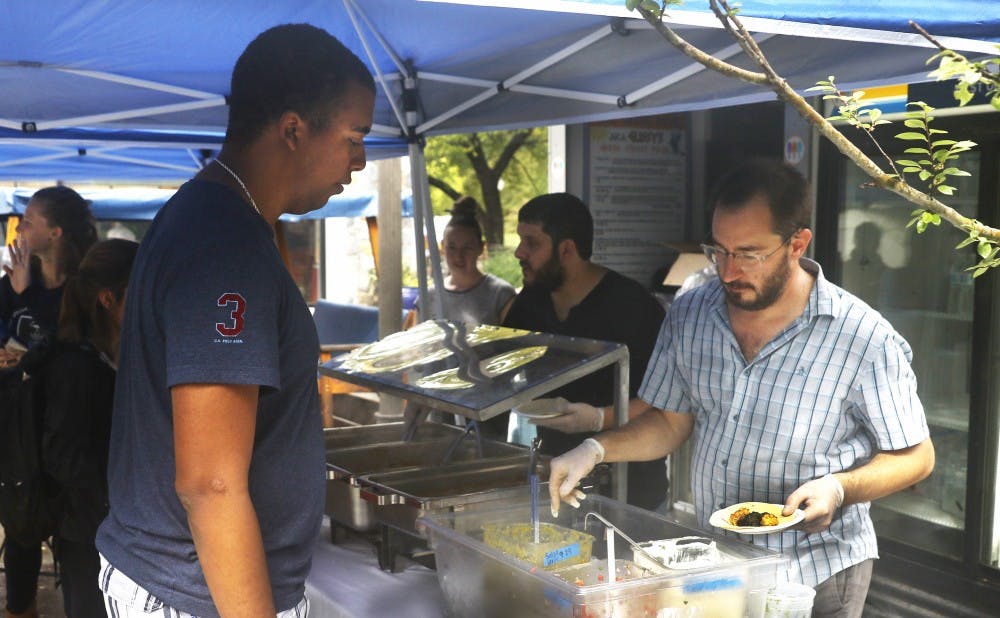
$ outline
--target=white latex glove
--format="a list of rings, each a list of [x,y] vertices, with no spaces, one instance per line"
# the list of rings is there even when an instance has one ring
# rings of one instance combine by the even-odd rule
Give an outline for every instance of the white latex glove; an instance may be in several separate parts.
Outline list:
[[[576,509],[580,506],[579,500],[584,499],[586,495],[577,488],[579,481],[590,473],[593,468],[604,459],[604,447],[593,438],[589,438],[577,447],[550,461],[549,488],[552,516],[557,517],[561,501],[565,501]]]
[[[828,528],[837,509],[843,504],[844,490],[839,480],[831,473],[826,476],[806,482],[792,493],[786,501],[782,514],[790,514],[801,505],[805,505],[803,522],[799,524],[798,529],[808,533],[820,532]]]
[[[539,426],[543,426],[567,433],[596,432],[603,429],[604,421],[604,409],[584,403],[575,403],[566,402],[564,406],[565,413],[551,418],[532,418],[529,422]]]

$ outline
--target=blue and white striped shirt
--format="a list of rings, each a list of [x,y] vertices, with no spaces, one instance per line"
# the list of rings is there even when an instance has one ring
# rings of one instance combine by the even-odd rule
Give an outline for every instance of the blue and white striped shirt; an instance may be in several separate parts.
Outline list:
[[[804,258],[799,263],[816,278],[805,312],[763,348],[752,361],[746,362],[730,325],[721,282],[716,278],[674,301],[663,324],[638,396],[658,409],[695,414],[692,463],[692,490],[699,521],[705,528],[713,510],[744,501],[782,503],[793,490],[809,480],[861,466],[881,451],[899,450],[923,442],[929,433],[910,363],[913,354],[908,344],[883,317],[859,299],[826,280],[818,263]],[[782,551],[791,561],[788,579],[815,586],[844,569],[878,555],[874,526],[869,514],[870,503],[848,505],[839,511],[826,531],[816,534],[793,531],[752,537],[754,543]]]

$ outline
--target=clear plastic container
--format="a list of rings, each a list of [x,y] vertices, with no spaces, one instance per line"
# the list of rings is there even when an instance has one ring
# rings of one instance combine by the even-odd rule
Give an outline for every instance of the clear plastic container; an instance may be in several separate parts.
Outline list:
[[[526,562],[533,566],[540,566],[547,569],[555,569],[589,562],[595,538],[591,534],[549,523],[539,524],[539,543],[533,543],[534,528],[530,522],[522,523],[486,523],[483,528],[483,541],[486,545]]]
[[[810,618],[814,599],[816,593],[814,589],[806,585],[796,583],[786,582],[779,585],[769,591],[767,595],[764,613],[764,618]]]
[[[654,513],[596,495],[588,496],[578,510],[565,505],[554,520],[545,508],[541,523],[554,524],[602,539],[605,526],[586,514],[590,511],[600,514],[639,544],[694,535],[714,540],[720,556],[719,563],[697,568],[650,570],[636,574],[632,551],[624,541],[617,544],[616,581],[607,581],[606,543],[593,543],[591,559],[580,565],[549,570],[484,543],[484,528],[530,522],[530,502],[527,490],[523,500],[516,499],[495,509],[437,514],[419,520],[417,524],[428,537],[436,555],[437,573],[445,598],[447,615],[457,617],[559,616],[596,618],[606,616],[650,617],[711,616],[719,618],[742,618],[750,612],[750,596],[762,599],[775,584],[778,567],[783,569],[786,561],[780,554],[742,541],[689,528]]]

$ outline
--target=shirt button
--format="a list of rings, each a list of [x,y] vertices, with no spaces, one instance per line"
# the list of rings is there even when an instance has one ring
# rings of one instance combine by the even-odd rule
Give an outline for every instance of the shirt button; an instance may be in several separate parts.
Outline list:
[[[723,502],[724,503],[719,503],[718,508],[725,508],[725,503]]]
[[[726,459],[722,461],[721,464],[724,466],[728,465],[728,459]]]
[[[739,415],[737,414],[735,415],[733,415],[732,420],[737,421],[738,421]]]

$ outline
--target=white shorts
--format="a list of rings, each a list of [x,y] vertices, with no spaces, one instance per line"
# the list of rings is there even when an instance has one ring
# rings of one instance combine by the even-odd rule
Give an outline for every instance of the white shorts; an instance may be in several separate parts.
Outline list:
[[[104,596],[107,615],[111,618],[142,618],[152,616],[161,616],[165,618],[198,618],[193,615],[170,607],[140,586],[119,570],[115,568],[101,555],[101,566],[98,584]],[[307,618],[309,606],[308,600],[304,596],[295,607],[277,614],[275,618]]]

